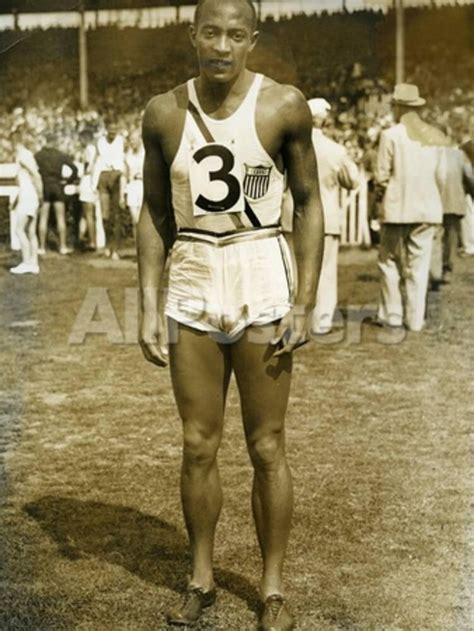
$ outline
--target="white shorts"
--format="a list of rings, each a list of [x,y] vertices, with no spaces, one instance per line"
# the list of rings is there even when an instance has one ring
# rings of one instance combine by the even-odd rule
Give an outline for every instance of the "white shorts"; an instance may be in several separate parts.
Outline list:
[[[29,217],[34,219],[37,215],[39,208],[39,201],[37,196],[31,197],[24,196],[20,197],[14,208],[16,213],[17,217]]]
[[[165,312],[167,316],[192,328],[220,335],[217,341],[232,342],[250,325],[259,326],[281,319],[293,306],[294,278],[289,250],[279,228],[261,228],[229,233],[224,236],[193,230],[181,230],[172,249],[170,264],[168,294]]]
[[[135,179],[127,184],[125,191],[127,203],[128,207],[133,210],[141,208],[143,201],[143,181],[140,179]],[[138,220],[138,216],[136,219]]]
[[[97,196],[92,184],[92,175],[88,174],[82,177],[80,181],[79,188],[79,201],[86,203],[95,203]]]

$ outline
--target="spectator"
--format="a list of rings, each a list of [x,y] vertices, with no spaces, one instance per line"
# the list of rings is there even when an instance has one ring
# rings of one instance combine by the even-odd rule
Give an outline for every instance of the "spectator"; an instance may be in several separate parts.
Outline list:
[[[125,155],[126,179],[127,182],[125,192],[127,206],[131,214],[134,236],[143,200],[143,169],[145,153],[139,132],[135,131],[130,136],[129,147]]]
[[[50,205],[54,208],[56,216],[56,222],[59,238],[59,251],[62,256],[73,251],[67,247],[66,228],[66,199],[64,188],[67,181],[72,181],[77,178],[77,168],[72,158],[55,147],[57,140],[55,135],[49,133],[46,137],[46,145],[35,156],[43,183],[43,203],[40,209],[39,224],[39,254],[45,255],[47,245],[47,234]]]
[[[462,150],[455,146],[445,147],[446,165],[446,178],[442,185],[441,193],[443,208],[443,225],[433,243],[433,248],[431,268],[432,288],[436,290],[441,283],[449,282],[454,263],[454,257],[460,241],[461,218],[465,216],[467,203],[463,180],[468,166],[466,156]]]
[[[11,139],[17,167],[18,193],[14,206],[15,211],[16,231],[19,240],[22,258],[22,263],[10,269],[11,273],[19,275],[28,273],[39,274],[38,253],[38,242],[36,232],[37,215],[43,192],[42,183],[37,164],[32,153],[25,145],[21,133],[17,131],[12,134]]]
[[[375,178],[377,159],[377,152],[376,143],[369,133],[368,135],[363,138],[361,142],[363,150],[363,157],[361,161],[361,167],[363,171],[363,175],[366,179],[367,183],[367,215],[369,223],[370,237],[371,244],[375,245],[379,243],[380,226],[379,217],[379,203],[377,186]]]
[[[96,193],[93,187],[92,178],[92,173],[97,154],[97,150],[93,140],[93,135],[91,131],[86,129],[82,131],[79,135],[81,146],[80,155],[81,173],[79,185],[79,199],[82,209],[82,213],[86,223],[88,239],[88,248],[92,250],[96,250],[96,224],[95,220],[96,206]]]
[[[379,267],[381,274],[381,294],[378,312],[378,321],[382,324],[398,327],[405,325],[409,330],[420,331],[424,325],[426,297],[433,237],[436,225],[442,222],[441,186],[445,179],[443,153],[440,145],[446,141],[442,133],[422,121],[416,111],[426,102],[419,95],[418,87],[412,84],[397,84],[395,88],[392,103],[396,125],[381,134],[377,165],[377,181],[386,187],[383,205],[383,221],[379,254]]]
[[[463,250],[464,255],[474,255],[474,205],[473,201],[474,195],[474,144],[471,139],[462,145],[461,148],[467,159],[464,176],[464,185],[466,193],[466,214],[462,221],[461,231]]]
[[[308,102],[313,118],[313,126],[312,139],[317,159],[319,182],[324,213],[324,220],[325,228],[323,262],[318,286],[316,304],[312,321],[312,331],[316,334],[325,334],[330,332],[332,328],[334,313],[337,306],[337,268],[341,226],[339,195],[341,187],[351,190],[357,187],[359,175],[357,166],[350,158],[347,151],[344,147],[325,136],[322,129],[331,106],[325,99],[315,98]]]
[[[106,135],[100,138],[97,144],[97,156],[94,168],[93,182],[99,193],[100,205],[106,238],[105,256],[110,256],[112,260],[120,259],[119,248],[122,228],[121,224],[120,213],[124,198],[124,174],[125,170],[124,137],[118,133],[118,127],[115,120],[109,118],[106,122]]]

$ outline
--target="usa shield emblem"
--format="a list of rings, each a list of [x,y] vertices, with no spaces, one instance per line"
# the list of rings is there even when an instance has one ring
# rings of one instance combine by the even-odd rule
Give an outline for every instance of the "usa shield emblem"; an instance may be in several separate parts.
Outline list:
[[[270,181],[270,174],[273,166],[266,167],[261,165],[257,166],[250,166],[245,163],[245,174],[243,183],[244,193],[246,197],[255,200],[264,197],[268,190]]]

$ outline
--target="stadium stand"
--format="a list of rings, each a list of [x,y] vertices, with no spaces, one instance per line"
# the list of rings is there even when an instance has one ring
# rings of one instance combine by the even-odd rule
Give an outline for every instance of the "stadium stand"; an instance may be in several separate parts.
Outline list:
[[[0,68],[0,163],[11,161],[8,137],[13,129],[22,127],[28,130],[33,151],[40,147],[46,132],[54,132],[61,140],[63,151],[74,156],[79,150],[79,133],[86,128],[98,133],[104,116],[113,111],[125,136],[139,128],[142,111],[149,99],[193,75],[196,70],[194,55],[185,24],[173,24],[160,29],[149,29],[104,27],[88,32],[90,109],[82,112],[78,106],[78,40],[76,31],[69,29],[36,30],[24,35],[10,31],[0,32],[0,46],[3,51],[3,62]],[[376,142],[380,131],[388,122],[388,96],[394,82],[395,17],[393,11],[385,13],[365,10],[346,14],[301,15],[277,21],[268,18],[263,25],[261,41],[252,58],[251,67],[282,81],[297,85],[307,97],[322,96],[331,102],[334,114],[328,132],[339,142],[343,142],[360,165]],[[423,116],[438,125],[451,128],[460,142],[471,137],[474,120],[474,106],[472,38],[469,27],[474,21],[474,5],[406,9],[406,79],[418,84],[429,105]]]

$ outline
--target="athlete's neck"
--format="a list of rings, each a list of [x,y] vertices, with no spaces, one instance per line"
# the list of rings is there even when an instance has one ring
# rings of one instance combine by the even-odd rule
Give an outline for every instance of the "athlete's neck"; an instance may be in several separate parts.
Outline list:
[[[244,97],[247,93],[250,86],[254,78],[254,73],[245,69],[240,75],[228,82],[217,82],[209,80],[209,78],[202,74],[198,78],[196,82],[196,89],[201,105],[206,112],[217,112],[227,101],[240,96]]]

